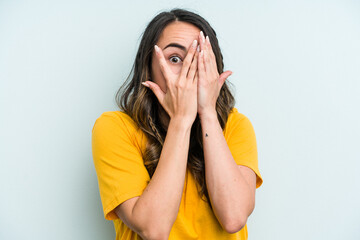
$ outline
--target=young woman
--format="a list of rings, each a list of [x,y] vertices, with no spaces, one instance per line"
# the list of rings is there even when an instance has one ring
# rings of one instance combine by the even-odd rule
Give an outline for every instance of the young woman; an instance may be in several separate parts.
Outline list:
[[[227,85],[227,77],[231,74],[230,70],[223,72],[223,60],[215,32],[206,20],[194,13],[180,9],[175,9],[169,12],[161,12],[149,23],[142,37],[131,74],[117,94],[116,99],[121,111],[104,112],[95,122],[92,134],[93,156],[105,218],[114,221],[117,239],[207,239],[211,240],[228,239],[247,239],[247,230],[246,223],[255,206],[255,190],[263,183],[258,167],[256,138],[253,127],[249,119],[234,108],[234,99]]]

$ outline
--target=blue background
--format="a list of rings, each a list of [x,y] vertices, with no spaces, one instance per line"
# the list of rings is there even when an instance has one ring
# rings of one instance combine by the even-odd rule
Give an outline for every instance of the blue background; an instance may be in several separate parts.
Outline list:
[[[197,12],[210,22],[215,29],[224,55],[225,69],[235,72],[229,79],[235,86],[238,110],[250,119],[255,129],[258,144],[259,166],[265,183],[257,190],[255,210],[248,220],[249,240],[288,240],[319,239],[336,240],[340,239],[355,240],[360,239],[360,186],[359,119],[360,85],[360,2],[347,0],[319,0],[287,1],[283,0],[233,1],[68,1],[10,1],[1,0],[0,5],[0,171],[0,239],[115,239],[112,221],[104,221],[91,150],[91,131],[95,120],[102,112],[117,110],[114,99],[115,93],[130,72],[141,34],[150,20],[160,11],[180,7]]]

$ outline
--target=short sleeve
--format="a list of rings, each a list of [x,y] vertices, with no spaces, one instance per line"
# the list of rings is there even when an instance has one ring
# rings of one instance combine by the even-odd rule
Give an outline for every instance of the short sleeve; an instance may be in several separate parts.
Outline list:
[[[226,126],[224,135],[235,162],[239,165],[247,166],[255,172],[257,178],[256,183],[256,189],[262,185],[263,180],[259,170],[258,163],[258,156],[256,138],[254,129],[252,124],[248,118],[243,114],[238,112],[235,107],[230,114]]]
[[[112,220],[119,218],[113,210],[121,203],[131,198],[141,195],[146,187],[150,179],[149,175],[144,165],[140,148],[134,141],[134,130],[130,123],[120,115],[113,112],[105,112],[96,120],[92,130],[92,149],[93,159],[98,180],[99,188],[105,219]]]

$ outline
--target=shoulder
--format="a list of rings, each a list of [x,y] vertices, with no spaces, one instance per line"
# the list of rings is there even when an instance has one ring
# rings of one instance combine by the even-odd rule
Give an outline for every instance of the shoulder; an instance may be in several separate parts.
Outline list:
[[[237,108],[236,109],[235,107],[231,109],[228,117],[228,122],[231,121],[229,122],[234,121],[242,120],[246,118],[247,118],[244,114],[239,112]]]
[[[224,136],[227,142],[230,143],[234,140],[235,141],[241,140],[246,138],[255,141],[255,131],[253,126],[250,120],[245,114],[241,113],[235,108],[233,108],[230,112],[227,122],[223,131]]]
[[[134,121],[129,115],[124,112],[120,111],[106,111],[101,114],[95,121],[94,128],[100,125],[101,126],[105,128],[116,128],[132,130],[137,130],[138,128],[137,124]]]
[[[245,114],[241,113],[235,107],[230,111],[224,131],[230,131],[231,129],[238,128],[251,128],[253,127],[250,120]]]
[[[110,120],[115,122],[119,124],[134,125],[134,124],[136,125],[132,118],[129,115],[122,111],[105,111],[107,112],[103,112],[96,120],[97,121],[103,121]]]
[[[102,113],[96,120],[92,129],[93,139],[98,139],[105,142],[111,142],[116,140],[116,142],[124,142],[131,143],[136,146],[143,151],[145,148],[147,139],[144,133],[138,126],[134,120],[127,114],[121,111],[108,111]]]

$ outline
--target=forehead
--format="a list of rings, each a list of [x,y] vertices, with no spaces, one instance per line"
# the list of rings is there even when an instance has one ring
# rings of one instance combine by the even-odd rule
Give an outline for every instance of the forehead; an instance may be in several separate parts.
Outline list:
[[[162,48],[166,46],[167,44],[172,43],[178,43],[188,48],[195,39],[198,39],[199,34],[200,30],[199,28],[191,24],[186,22],[174,21],[165,27],[165,28],[161,34],[158,42],[157,45]]]

